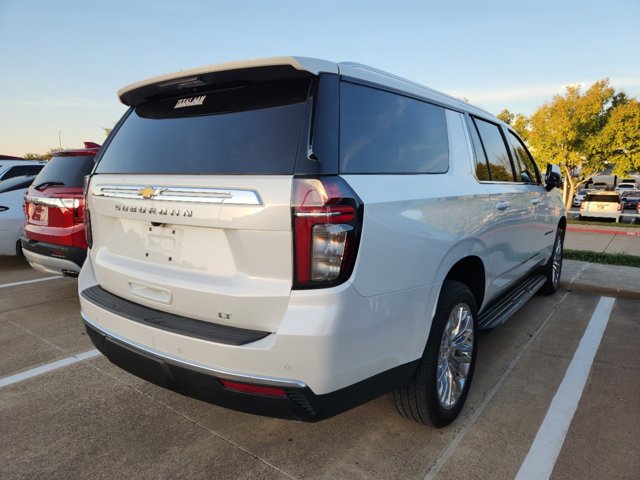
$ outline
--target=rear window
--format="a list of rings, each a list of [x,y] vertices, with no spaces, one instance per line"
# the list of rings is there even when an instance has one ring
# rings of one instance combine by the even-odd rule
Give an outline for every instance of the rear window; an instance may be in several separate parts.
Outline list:
[[[343,82],[340,91],[340,172],[348,173],[446,173],[449,165],[448,135],[444,108],[422,101],[380,90]]]
[[[83,178],[91,173],[94,165],[94,156],[54,156],[39,173],[34,182],[35,186],[46,184],[55,184],[60,186],[79,187],[83,186]]]
[[[188,96],[172,97],[141,105],[130,111],[99,159],[96,173],[165,174],[293,174],[297,149],[305,119],[306,101],[309,89],[309,80],[235,85]]]
[[[619,203],[621,198],[617,195],[597,194],[588,194],[586,198],[587,203],[588,202],[613,203]]]

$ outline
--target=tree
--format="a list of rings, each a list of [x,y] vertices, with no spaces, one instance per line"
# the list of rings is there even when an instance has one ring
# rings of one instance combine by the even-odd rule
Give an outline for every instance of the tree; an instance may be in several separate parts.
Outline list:
[[[514,114],[507,109],[503,109],[496,117],[511,126],[525,142],[527,140],[530,121],[529,118],[525,115],[521,113]]]
[[[544,169],[547,163],[558,164],[561,168],[565,176],[564,197],[565,206],[569,207],[576,190],[580,185],[608,167],[613,159],[605,154],[602,141],[607,137],[608,123],[612,117],[613,110],[628,101],[623,94],[617,94],[606,79],[594,83],[586,92],[582,93],[579,86],[568,86],[564,95],[555,95],[551,101],[544,104],[529,118],[525,138],[540,166]]]
[[[26,153],[23,158],[25,159],[32,160],[48,160],[52,158],[53,154],[59,151],[61,149],[53,147],[55,148],[50,148],[46,153],[42,154],[30,153]]]
[[[607,122],[598,135],[592,138],[589,143],[593,153],[607,159],[609,163],[613,165],[613,173],[622,176],[634,171],[640,171],[640,102],[635,99],[627,99],[625,95],[617,99],[616,104],[611,110]]]

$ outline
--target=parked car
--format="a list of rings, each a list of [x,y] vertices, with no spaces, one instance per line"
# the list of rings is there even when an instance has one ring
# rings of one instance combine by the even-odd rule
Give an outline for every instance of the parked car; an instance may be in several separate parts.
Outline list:
[[[0,182],[0,255],[21,255],[20,238],[22,234],[24,222],[23,197],[29,186],[35,178],[34,176],[22,176],[9,178]]]
[[[585,200],[586,196],[590,192],[594,190],[586,189],[580,189],[576,195],[574,196],[573,205],[575,207],[580,207],[581,203]]]
[[[22,244],[23,253],[33,268],[48,273],[77,276],[86,256],[87,247],[84,229],[84,214],[83,181],[85,176],[91,173],[94,166],[94,158],[100,146],[91,142],[85,142],[85,147],[81,149],[57,151],[36,178],[25,197],[26,222]]]
[[[600,218],[613,219],[618,222],[622,213],[622,204],[620,196],[617,192],[608,191],[602,192],[597,191],[588,194],[585,200],[581,205],[580,210],[579,219],[588,217],[595,218]]]
[[[191,69],[141,82],[120,90],[120,99],[130,107],[96,158],[97,164],[86,185],[88,253],[78,283],[83,320],[92,343],[116,365],[154,383],[229,408],[266,415],[314,421],[326,418],[390,391],[401,415],[442,427],[457,418],[469,390],[477,357],[477,330],[499,326],[538,291],[554,293],[560,279],[566,216],[560,195],[549,191],[562,183],[558,167],[550,167],[543,179],[525,144],[509,126],[488,113],[459,100],[366,66],[295,57],[284,57]]]
[[[629,183],[631,182],[628,183],[621,183],[617,185],[614,189],[614,191],[622,195],[625,191],[629,191],[637,189],[635,183]]]
[[[0,162],[0,181],[9,179],[9,178],[21,176],[34,176],[40,172],[47,162],[42,161],[1,159]]]
[[[591,189],[599,191],[606,191],[610,188],[608,184],[605,182],[596,182],[592,184]]]
[[[640,190],[629,190],[631,191],[626,191],[622,193],[621,200],[623,204],[623,209],[636,209],[637,205],[640,200]]]

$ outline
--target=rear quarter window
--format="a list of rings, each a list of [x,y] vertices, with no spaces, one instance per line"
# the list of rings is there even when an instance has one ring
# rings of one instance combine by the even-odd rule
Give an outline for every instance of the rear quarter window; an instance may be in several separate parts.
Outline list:
[[[419,100],[384,91],[343,81],[340,88],[340,169],[341,173],[362,174],[425,173],[434,174],[447,172],[449,165],[449,152],[447,128],[444,108]]]

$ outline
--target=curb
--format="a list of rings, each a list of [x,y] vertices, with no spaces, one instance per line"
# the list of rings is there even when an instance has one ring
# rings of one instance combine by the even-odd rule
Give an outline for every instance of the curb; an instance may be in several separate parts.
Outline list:
[[[573,227],[567,226],[566,230],[569,232],[590,233],[608,234],[615,235],[622,235],[634,237],[640,237],[640,231],[631,231],[619,229],[603,229],[593,228]]]
[[[570,292],[582,292],[601,295],[604,295],[621,298],[626,298],[640,300],[640,291],[628,290],[580,282],[579,281],[569,282],[561,280],[560,287]]]

